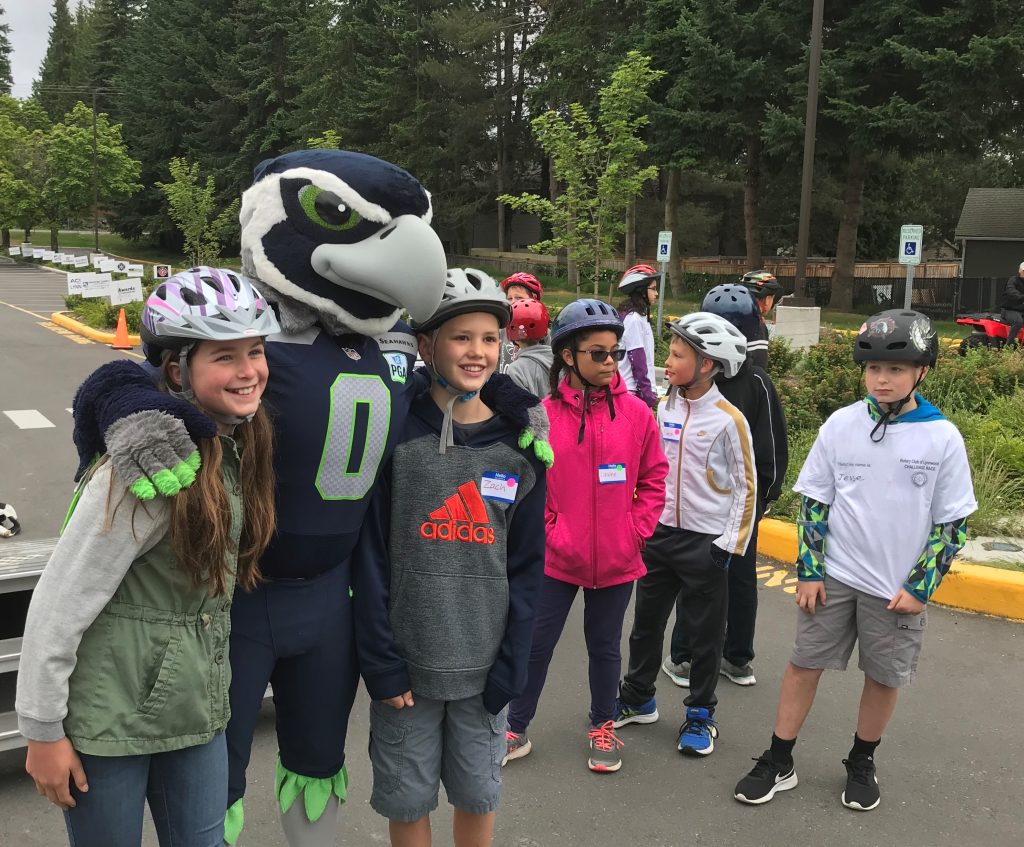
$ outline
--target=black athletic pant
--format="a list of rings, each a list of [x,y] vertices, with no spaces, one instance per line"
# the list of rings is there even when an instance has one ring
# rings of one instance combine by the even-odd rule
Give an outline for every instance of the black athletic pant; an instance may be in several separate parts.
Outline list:
[[[716,691],[725,632],[728,596],[728,571],[718,567],[711,561],[710,548],[714,536],[659,525],[642,553],[648,573],[637,582],[633,630],[630,635],[628,670],[620,686],[620,697],[628,705],[639,706],[655,694],[655,683],[661,662],[666,626],[677,597],[681,597],[693,647],[691,661],[690,692],[685,701],[686,706],[704,707],[713,712],[717,701]]]
[[[752,661],[755,656],[754,646],[755,628],[758,603],[756,566],[757,532],[758,524],[755,522],[746,553],[742,557],[732,557],[728,575],[728,601],[727,626],[722,657],[740,667]],[[676,607],[676,622],[672,633],[670,650],[672,661],[677,664],[692,660],[682,594],[679,596]]]

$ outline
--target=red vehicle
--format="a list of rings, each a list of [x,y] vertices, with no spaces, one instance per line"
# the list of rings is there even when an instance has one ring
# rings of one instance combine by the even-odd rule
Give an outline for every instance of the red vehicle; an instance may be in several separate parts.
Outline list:
[[[999,348],[1006,346],[1009,332],[1009,325],[1001,321],[998,314],[990,313],[971,313],[956,317],[956,324],[974,327],[974,332],[962,340],[959,349],[960,355],[966,355],[967,351],[976,347],[985,346]],[[1024,327],[1018,334],[1017,342],[1024,346]]]

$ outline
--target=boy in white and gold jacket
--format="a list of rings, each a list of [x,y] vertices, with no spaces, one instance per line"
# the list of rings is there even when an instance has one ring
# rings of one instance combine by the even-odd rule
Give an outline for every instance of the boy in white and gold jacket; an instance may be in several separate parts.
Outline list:
[[[670,324],[673,335],[665,370],[670,386],[668,401],[658,409],[659,432],[670,469],[666,482],[666,504],[659,523],[643,554],[648,573],[638,581],[628,670],[621,683],[616,725],[653,723],[659,718],[654,697],[666,622],[679,595],[693,646],[686,716],[679,734],[678,750],[692,755],[709,755],[719,732],[714,719],[717,684],[726,625],[729,565],[732,557],[745,553],[756,518],[756,475],[750,431],[743,414],[723,397],[712,380],[720,370],[732,377],[745,361],[746,339],[735,327],[717,315],[698,311]]]

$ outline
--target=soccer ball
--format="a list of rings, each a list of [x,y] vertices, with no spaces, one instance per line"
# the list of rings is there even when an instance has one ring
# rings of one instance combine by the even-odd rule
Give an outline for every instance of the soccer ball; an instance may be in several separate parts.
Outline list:
[[[18,520],[16,511],[12,505],[0,502],[0,537],[10,537],[19,533],[21,529],[20,524]]]

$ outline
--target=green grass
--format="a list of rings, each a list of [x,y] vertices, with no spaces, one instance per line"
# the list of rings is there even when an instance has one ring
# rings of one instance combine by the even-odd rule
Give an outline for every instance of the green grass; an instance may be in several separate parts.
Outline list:
[[[1008,570],[1013,572],[1024,573],[1024,563],[1020,562],[1005,560],[991,560],[977,563],[989,567]]]

